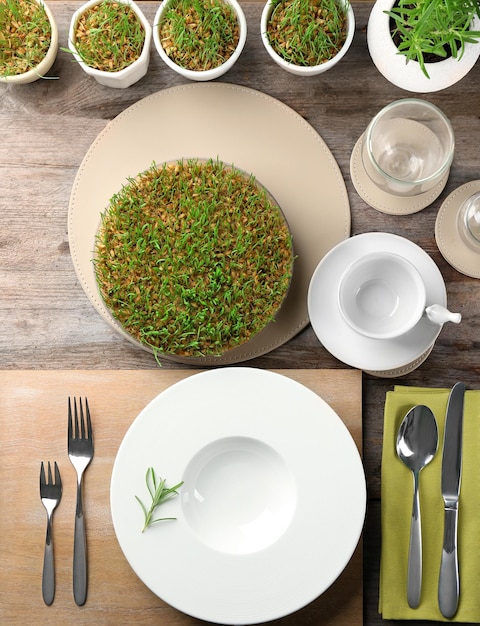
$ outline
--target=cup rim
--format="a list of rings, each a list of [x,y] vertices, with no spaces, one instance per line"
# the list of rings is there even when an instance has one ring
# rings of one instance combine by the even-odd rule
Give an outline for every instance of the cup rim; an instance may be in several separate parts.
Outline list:
[[[329,70],[337,64],[344,57],[351,47],[355,33],[355,16],[353,8],[349,0],[339,0],[339,4],[345,8],[347,19],[347,34],[346,39],[336,55],[323,63],[311,66],[301,66],[287,61],[280,56],[274,49],[270,42],[268,35],[267,28],[269,20],[275,6],[274,0],[267,0],[263,8],[260,22],[261,38],[265,48],[272,59],[281,67],[291,73],[303,76],[310,76],[319,74]]]
[[[403,98],[392,102],[381,109],[371,120],[368,125],[365,135],[365,143],[368,154],[372,164],[377,173],[385,179],[401,187],[410,188],[414,185],[424,185],[430,181],[437,179],[447,172],[451,166],[453,160],[455,145],[455,139],[453,129],[449,119],[440,108],[428,101],[418,98]],[[450,153],[448,159],[433,173],[426,177],[415,180],[405,180],[397,178],[385,171],[378,163],[373,154],[371,145],[372,141],[372,136],[374,129],[381,118],[385,113],[399,106],[412,103],[419,104],[436,113],[444,123],[447,129],[451,145]]]
[[[44,78],[56,60],[59,44],[59,36],[57,23],[50,8],[44,0],[33,0],[38,4],[43,7],[50,23],[51,33],[51,40],[50,45],[44,56],[36,66],[20,74],[15,74],[4,76],[0,76],[0,83],[27,84],[36,81],[37,79]]]
[[[136,14],[145,32],[145,38],[141,53],[139,57],[129,65],[121,70],[113,72],[98,69],[88,65],[81,57],[75,45],[75,30],[81,15],[91,8],[101,3],[103,0],[88,0],[77,9],[72,16],[69,27],[68,40],[68,46],[76,61],[88,75],[92,76],[97,79],[107,77],[113,83],[118,82],[136,72],[139,66],[148,65],[150,54],[150,49],[152,34],[152,30],[149,22],[143,12],[134,0],[118,0],[119,3],[129,6]]]
[[[245,15],[241,6],[237,0],[224,0],[225,3],[231,6],[236,16],[239,27],[239,41],[234,51],[229,58],[220,65],[207,70],[192,70],[181,66],[174,62],[166,53],[160,40],[159,30],[161,21],[167,10],[174,0],[164,0],[160,5],[157,10],[154,17],[152,32],[153,41],[158,54],[168,67],[187,79],[197,81],[208,81],[220,77],[232,68],[237,61],[241,54],[245,45],[247,36],[247,23]]]
[[[360,334],[375,339],[390,339],[403,336],[411,330],[421,319],[426,306],[427,295],[426,290],[426,286],[420,273],[413,263],[404,256],[388,251],[373,251],[365,255],[349,264],[341,275],[337,291],[337,302],[338,308],[346,323],[354,330]],[[394,259],[408,269],[419,296],[414,303],[412,314],[407,321],[397,328],[387,331],[370,331],[363,328],[349,315],[344,306],[343,289],[346,280],[353,270],[357,269],[362,265],[376,261],[379,263],[383,262],[387,259]]]

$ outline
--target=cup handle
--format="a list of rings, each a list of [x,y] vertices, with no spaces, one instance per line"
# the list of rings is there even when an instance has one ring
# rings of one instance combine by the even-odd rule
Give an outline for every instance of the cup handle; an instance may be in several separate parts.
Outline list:
[[[448,321],[458,324],[461,320],[461,313],[453,313],[444,307],[438,304],[428,306],[425,310],[425,314],[429,321],[435,324],[443,324]]]

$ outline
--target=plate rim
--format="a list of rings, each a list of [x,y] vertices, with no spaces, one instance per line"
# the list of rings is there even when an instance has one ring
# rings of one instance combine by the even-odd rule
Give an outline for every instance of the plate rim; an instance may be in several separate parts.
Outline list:
[[[128,430],[119,448],[113,467],[110,492],[111,496],[111,511],[116,537],[128,562],[137,575],[154,593],[179,610],[198,618],[224,624],[251,624],[278,618],[295,611],[309,603],[324,592],[341,573],[352,557],[362,532],[366,508],[366,483],[362,460],[352,436],[343,421],[325,401],[307,387],[282,374],[261,369],[245,367],[230,367],[208,370],[194,374],[176,383],[155,397],[138,415]],[[339,437],[343,447],[343,452],[349,460],[348,467],[343,469],[345,476],[339,483],[345,488],[342,482],[348,474],[350,482],[347,489],[352,490],[352,478],[357,492],[350,495],[356,506],[361,502],[361,510],[356,510],[357,516],[348,516],[347,527],[350,537],[342,536],[343,558],[348,551],[348,556],[343,559],[341,568],[328,578],[328,583],[320,590],[316,580],[305,586],[309,589],[304,590],[305,585],[301,585],[301,602],[297,596],[293,598],[285,598],[285,588],[281,594],[275,593],[275,606],[268,606],[268,598],[261,594],[256,597],[250,597],[248,610],[244,609],[242,615],[238,614],[239,606],[234,616],[222,603],[220,609],[217,601],[215,606],[203,611],[194,610],[170,597],[157,588],[152,588],[151,581],[139,571],[132,561],[132,552],[133,544],[128,545],[128,541],[133,541],[130,534],[126,540],[124,532],[132,532],[131,527],[125,528],[125,515],[130,513],[122,503],[125,497],[124,483],[122,483],[122,497],[119,496],[119,483],[122,475],[121,464],[128,462],[128,446],[134,445],[129,439],[135,430],[144,427],[148,432],[148,427],[141,422],[148,424],[153,418],[149,417],[149,413],[156,410],[158,404],[165,400],[167,405],[169,401],[175,401],[184,396],[187,387],[199,390],[214,384],[218,387],[219,380],[230,392],[241,383],[245,394],[244,383],[251,383],[254,389],[274,388],[277,392],[284,386],[288,387],[286,393],[298,392],[300,397],[305,401],[304,406],[309,410],[314,410],[315,419],[322,417],[315,434],[318,438],[318,432],[333,432],[334,436]],[[231,575],[235,566],[237,581],[243,568],[264,568],[268,568],[269,559],[277,561],[280,557],[279,551],[284,550],[295,561],[295,546],[302,545],[305,552],[319,547],[321,538],[312,534],[311,540],[302,544],[303,536],[299,537],[297,526],[302,522],[305,526],[305,520],[294,519],[289,530],[276,543],[256,553],[239,557],[230,556],[195,544],[197,540],[193,537],[188,537],[188,549],[191,554],[196,554],[198,558],[207,554],[216,567],[223,568],[223,576],[227,570]],[[185,539],[189,530],[181,515],[181,503],[177,500],[172,509],[178,513],[177,527],[157,529],[158,534],[165,533],[166,542],[175,541],[180,534]],[[269,425],[266,443],[278,451],[279,436]],[[306,503],[305,494],[311,491],[312,486],[309,482],[308,486],[300,487],[302,515],[306,515],[302,508],[314,505]],[[244,433],[261,428],[251,419]],[[298,579],[299,563],[291,563],[289,568]],[[292,443],[284,438],[281,448],[282,456]],[[309,530],[318,529],[318,519],[316,527],[311,519],[305,527]],[[312,568],[317,575],[312,577],[320,581],[321,567]],[[230,416],[231,426],[238,425],[238,419]],[[317,459],[311,464],[321,468],[321,461]],[[229,610],[235,602],[235,598],[229,598]],[[139,554],[133,550],[133,561]],[[216,587],[211,580],[206,584]],[[172,565],[168,556],[164,556],[170,565]],[[141,523],[141,518],[135,516],[137,521]],[[313,420],[312,415],[305,420]],[[323,583],[325,583],[325,573],[323,573]],[[142,514],[139,508],[135,513]],[[185,568],[178,566],[183,573]],[[313,484],[316,480],[308,478]],[[251,593],[255,596],[255,591],[250,589]],[[297,531],[297,536],[287,536],[292,535]],[[271,580],[267,583],[271,588]],[[314,506],[319,506],[318,500]],[[171,478],[176,480],[176,475]],[[169,512],[165,509],[165,515]],[[132,523],[133,517],[128,523]],[[133,543],[137,542],[138,536]],[[291,429],[291,424],[287,427]],[[220,426],[220,431],[224,432]]]

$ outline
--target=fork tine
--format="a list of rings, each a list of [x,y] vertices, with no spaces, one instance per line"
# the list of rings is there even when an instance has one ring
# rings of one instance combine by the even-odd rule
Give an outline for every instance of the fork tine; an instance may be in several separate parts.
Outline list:
[[[74,438],[77,439],[79,438],[79,424],[78,417],[77,404],[76,397],[74,397]]]
[[[55,485],[60,486],[61,488],[62,484],[61,478],[58,466],[56,461],[54,462],[55,474]]]
[[[41,462],[40,477],[40,487],[41,487],[46,484],[45,472],[44,465],[43,461]]]
[[[72,439],[73,435],[72,414],[71,400],[69,396],[68,401],[68,439]]]
[[[50,486],[53,482],[51,467],[50,460],[48,463],[48,483]]]
[[[91,420],[88,402],[87,398],[85,398],[86,421],[87,429],[87,437],[88,439],[92,439],[92,429]]]
[[[80,434],[82,439],[86,438],[85,437],[85,424],[83,406],[82,400],[83,399],[79,398],[80,419]],[[77,436],[78,434],[78,424],[76,421],[77,429]],[[75,407],[76,409],[76,404]]]

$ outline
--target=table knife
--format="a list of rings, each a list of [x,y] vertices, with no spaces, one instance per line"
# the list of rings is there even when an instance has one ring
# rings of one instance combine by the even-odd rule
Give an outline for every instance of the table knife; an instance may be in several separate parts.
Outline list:
[[[440,611],[444,617],[451,618],[455,615],[458,606],[460,587],[457,545],[458,508],[461,478],[462,462],[462,438],[465,388],[464,383],[456,383],[451,390],[448,401],[444,436],[441,481],[442,496],[444,501],[444,534],[438,591],[438,599]]]

